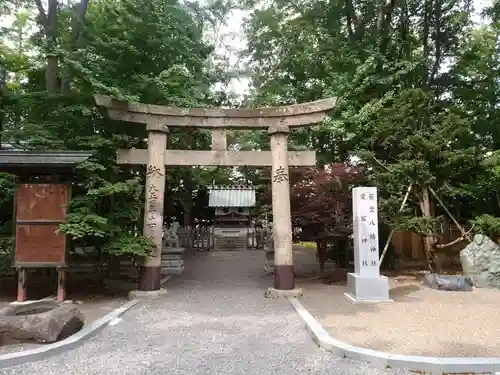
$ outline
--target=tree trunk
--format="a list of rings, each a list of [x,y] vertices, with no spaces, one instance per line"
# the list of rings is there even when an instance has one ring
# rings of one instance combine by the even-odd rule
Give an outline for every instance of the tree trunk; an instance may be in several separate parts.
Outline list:
[[[55,51],[57,40],[57,16],[58,0],[48,0],[48,8],[46,20],[47,20],[45,28],[48,48],[46,74],[46,90],[50,93],[54,93],[57,91],[58,83],[57,77],[58,71],[58,57]]]
[[[58,69],[58,57],[55,55],[47,55],[47,62],[45,75],[46,81],[46,91],[49,93],[57,93],[58,81],[57,75]]]
[[[6,76],[7,74],[6,67],[2,66],[0,66],[0,150],[2,147],[2,137],[4,124],[5,112],[5,101],[6,87],[5,89],[6,81]]]
[[[424,236],[423,240],[424,244],[424,250],[427,261],[431,270],[433,261],[434,261],[436,269],[438,273],[442,271],[442,266],[440,261],[434,256],[435,246],[437,239],[433,236]],[[432,218],[431,205],[429,190],[427,187],[423,187],[421,193],[419,203],[423,218]]]
[[[41,0],[35,0],[39,13],[39,18],[45,33],[47,45],[47,62],[45,75],[46,81],[46,91],[51,94],[57,92],[58,82],[57,76],[58,74],[58,57],[55,50],[57,42],[57,20],[58,0],[48,0],[48,6],[46,14]]]
[[[183,203],[184,211],[183,219],[184,217],[183,224],[185,226],[190,226],[192,222],[192,210],[193,206],[192,197],[187,196]],[[190,188],[189,190],[188,188],[188,194],[189,192]]]
[[[89,3],[89,0],[81,0],[79,4],[74,5],[73,10],[72,23],[72,32],[71,47],[74,51],[78,47],[78,43],[81,35],[84,28],[86,15]],[[69,91],[72,78],[71,72],[66,72],[66,75],[62,77],[61,84],[61,92],[64,94]]]
[[[322,278],[326,276],[325,268],[325,264],[327,260],[327,241],[325,240],[318,240],[316,241],[317,249],[317,255],[319,267],[320,275],[321,279]]]

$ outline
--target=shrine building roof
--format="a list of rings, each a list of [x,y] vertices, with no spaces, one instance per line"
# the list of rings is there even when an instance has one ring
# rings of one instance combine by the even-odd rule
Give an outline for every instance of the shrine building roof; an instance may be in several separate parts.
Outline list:
[[[256,203],[256,194],[255,187],[240,185],[220,185],[218,186],[213,186],[209,187],[209,207],[253,207]]]

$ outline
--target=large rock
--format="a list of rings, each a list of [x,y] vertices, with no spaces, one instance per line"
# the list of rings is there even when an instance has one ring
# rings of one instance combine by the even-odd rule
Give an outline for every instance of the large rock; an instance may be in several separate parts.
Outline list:
[[[444,291],[473,291],[473,285],[471,280],[468,276],[452,275],[441,275],[432,273],[430,274],[426,274],[424,278],[424,284],[433,289]]]
[[[8,337],[20,340],[24,340],[33,339],[39,342],[48,343],[61,340],[79,331],[83,326],[85,321],[83,315],[74,305],[68,304],[61,304],[57,302],[49,301],[40,301],[23,305],[8,306],[0,310],[0,337],[2,341]]]
[[[464,274],[469,277],[477,287],[491,287],[500,288],[500,247],[488,237],[480,234],[476,234],[473,239],[474,240],[460,252],[460,258]]]

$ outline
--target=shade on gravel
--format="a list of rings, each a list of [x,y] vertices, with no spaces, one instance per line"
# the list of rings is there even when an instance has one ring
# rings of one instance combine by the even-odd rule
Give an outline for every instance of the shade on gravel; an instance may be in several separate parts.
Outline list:
[[[263,276],[264,253],[259,251],[193,253],[187,256],[185,272],[181,277],[174,277],[167,285],[169,294],[159,299],[143,303],[126,314],[120,323],[106,328],[86,343],[72,351],[35,363],[0,370],[0,374],[75,375],[178,375],[209,374],[220,375],[253,374],[329,374],[369,375],[390,374],[411,374],[404,371],[378,369],[359,362],[338,358],[316,346],[305,331],[303,323],[287,300],[269,300],[264,298],[265,288],[271,284],[272,278]]]

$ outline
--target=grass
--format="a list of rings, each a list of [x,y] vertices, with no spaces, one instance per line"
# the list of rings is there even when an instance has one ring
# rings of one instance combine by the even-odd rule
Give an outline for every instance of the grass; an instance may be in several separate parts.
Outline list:
[[[294,244],[294,245],[300,246],[308,249],[315,250],[316,250],[317,247],[315,242],[299,242]]]

